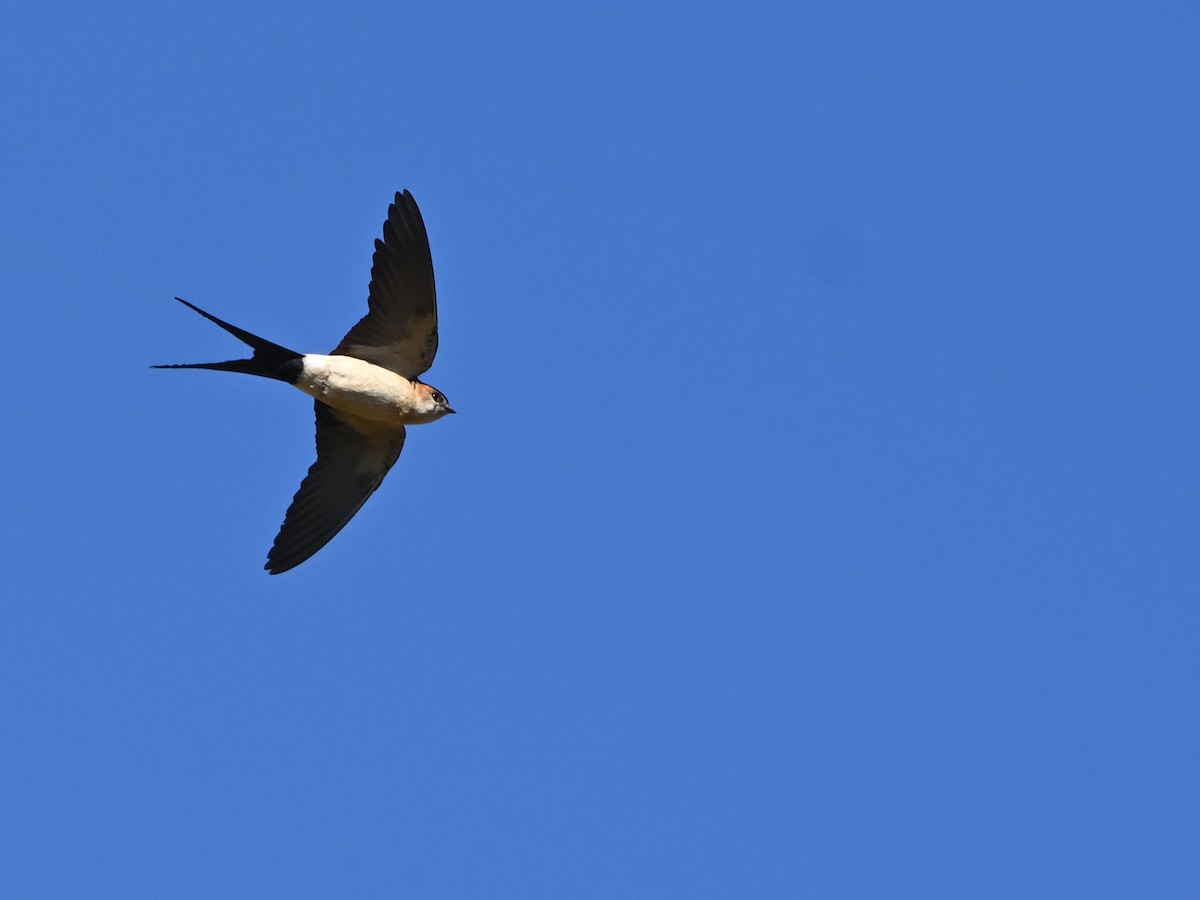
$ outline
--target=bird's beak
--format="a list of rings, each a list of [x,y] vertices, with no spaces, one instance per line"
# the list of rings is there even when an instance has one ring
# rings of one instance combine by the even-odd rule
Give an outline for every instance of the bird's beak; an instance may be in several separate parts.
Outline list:
[[[456,412],[457,411],[453,409],[448,407],[447,406],[446,411],[449,414],[455,414]]]

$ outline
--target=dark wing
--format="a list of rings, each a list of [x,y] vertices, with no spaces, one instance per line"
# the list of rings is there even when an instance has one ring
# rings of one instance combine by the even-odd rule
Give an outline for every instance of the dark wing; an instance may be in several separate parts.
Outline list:
[[[319,401],[315,403],[317,459],[308,471],[287,512],[282,526],[268,555],[265,567],[272,575],[284,572],[307,560],[333,538],[350,520],[379,485],[400,454],[405,438],[405,429],[369,435],[358,432],[329,407]]]
[[[375,241],[369,296],[369,312],[346,335],[332,353],[356,357],[386,368],[412,380],[430,368],[438,347],[436,297],[432,262],[426,231],[419,209],[408,190],[397,194],[383,227],[383,239]]]

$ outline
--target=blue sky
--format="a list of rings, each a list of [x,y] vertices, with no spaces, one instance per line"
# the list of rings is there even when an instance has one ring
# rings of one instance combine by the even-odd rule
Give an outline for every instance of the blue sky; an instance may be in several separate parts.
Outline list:
[[[0,625],[0,893],[5,896],[576,897],[1194,897],[1200,882],[1197,336],[1200,324],[1200,139],[1195,4],[757,4],[86,5],[45,3],[8,11],[1,38],[0,291],[7,344]],[[287,347],[326,352],[364,312],[371,249],[393,192],[407,187],[422,205],[438,275],[442,346],[429,376],[460,414],[411,431],[401,462],[355,520],[311,562],[273,578],[260,565],[313,451],[310,401],[282,384],[220,373],[149,371],[148,364],[230,358],[238,344],[170,299],[176,294]]]

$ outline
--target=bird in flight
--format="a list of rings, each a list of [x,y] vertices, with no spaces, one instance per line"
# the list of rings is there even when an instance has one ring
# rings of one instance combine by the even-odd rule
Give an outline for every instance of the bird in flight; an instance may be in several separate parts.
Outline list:
[[[228,323],[182,299],[177,300],[230,333],[253,349],[251,358],[209,363],[162,365],[152,368],[192,368],[237,372],[285,381],[314,398],[317,458],[300,485],[263,567],[273,575],[292,569],[315,554],[344,527],[376,489],[401,453],[408,425],[428,423],[454,412],[442,393],[418,378],[431,367],[439,343],[433,268],[426,230],[415,200],[407,190],[396,195],[383,226],[383,239],[375,241],[367,312],[329,354],[301,354],[261,338]]]

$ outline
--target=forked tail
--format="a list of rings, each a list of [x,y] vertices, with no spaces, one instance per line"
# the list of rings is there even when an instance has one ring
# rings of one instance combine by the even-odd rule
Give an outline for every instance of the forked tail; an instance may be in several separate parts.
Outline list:
[[[155,365],[151,367],[160,369],[181,368],[205,369],[235,372],[271,378],[291,383],[297,380],[303,370],[302,355],[266,340],[228,323],[212,315],[183,299],[176,297],[178,301],[227,331],[252,348],[254,352],[251,358],[208,363]]]

